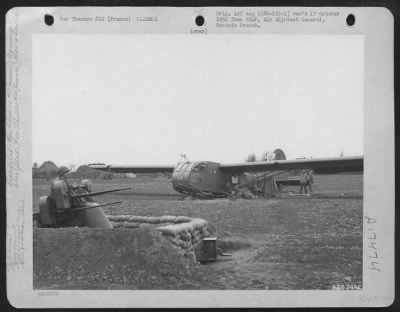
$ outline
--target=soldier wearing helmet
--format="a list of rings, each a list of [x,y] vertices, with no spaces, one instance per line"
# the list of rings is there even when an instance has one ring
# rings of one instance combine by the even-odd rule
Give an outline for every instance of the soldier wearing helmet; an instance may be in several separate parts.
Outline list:
[[[307,170],[306,173],[306,177],[305,192],[311,195],[312,193],[312,185],[314,182],[313,174],[312,170]],[[308,192],[307,190],[308,188]]]
[[[303,190],[306,194],[307,193],[306,184],[307,181],[306,172],[307,171],[303,170],[301,171],[300,180],[300,194],[303,194]]]
[[[69,189],[69,183],[68,185],[66,174],[71,170],[64,166],[62,166],[57,169],[57,176],[53,181],[51,184],[51,195],[54,199],[55,195],[54,186],[56,181],[63,181],[64,184],[63,189],[64,189],[66,194],[68,193]]]
[[[66,174],[71,170],[64,166],[62,166],[57,169],[57,179],[61,180],[62,179],[66,180]]]

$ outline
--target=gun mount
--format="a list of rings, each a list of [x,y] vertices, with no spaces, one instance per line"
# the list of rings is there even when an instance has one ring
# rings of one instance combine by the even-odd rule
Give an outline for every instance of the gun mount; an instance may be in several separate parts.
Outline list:
[[[69,184],[65,178],[58,178],[51,182],[51,191],[49,196],[41,196],[39,200],[39,213],[33,214],[33,219],[39,227],[58,227],[85,226],[99,228],[112,228],[111,224],[101,207],[120,203],[120,201],[100,204],[95,202],[93,196],[130,189],[131,187],[92,192],[90,180],[85,179],[78,183]]]

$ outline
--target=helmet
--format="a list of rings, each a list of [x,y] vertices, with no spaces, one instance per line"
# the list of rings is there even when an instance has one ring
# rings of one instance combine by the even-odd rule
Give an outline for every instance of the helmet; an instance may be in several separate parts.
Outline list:
[[[60,177],[64,175],[71,170],[67,168],[68,167],[62,166],[58,168],[57,171],[57,175]]]

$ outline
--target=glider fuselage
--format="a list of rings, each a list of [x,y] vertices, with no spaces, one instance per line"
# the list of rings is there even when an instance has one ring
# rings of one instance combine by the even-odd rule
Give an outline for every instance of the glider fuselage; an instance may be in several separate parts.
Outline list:
[[[207,161],[202,161],[192,162],[188,161],[186,162],[181,162],[176,165],[172,174],[172,182],[174,190],[184,194],[208,197],[224,197],[228,195],[230,191],[229,185],[231,180],[231,174],[221,171],[219,163]]]

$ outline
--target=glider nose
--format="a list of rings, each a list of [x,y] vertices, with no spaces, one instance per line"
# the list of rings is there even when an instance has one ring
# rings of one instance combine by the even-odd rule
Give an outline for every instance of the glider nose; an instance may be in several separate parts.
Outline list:
[[[192,188],[189,180],[190,176],[190,170],[183,170],[185,171],[180,171],[174,172],[172,176],[172,180],[173,188],[177,191],[181,193],[192,193]]]
[[[189,184],[189,180],[190,172],[185,171],[183,172],[177,172],[172,175],[172,183],[175,184]]]

